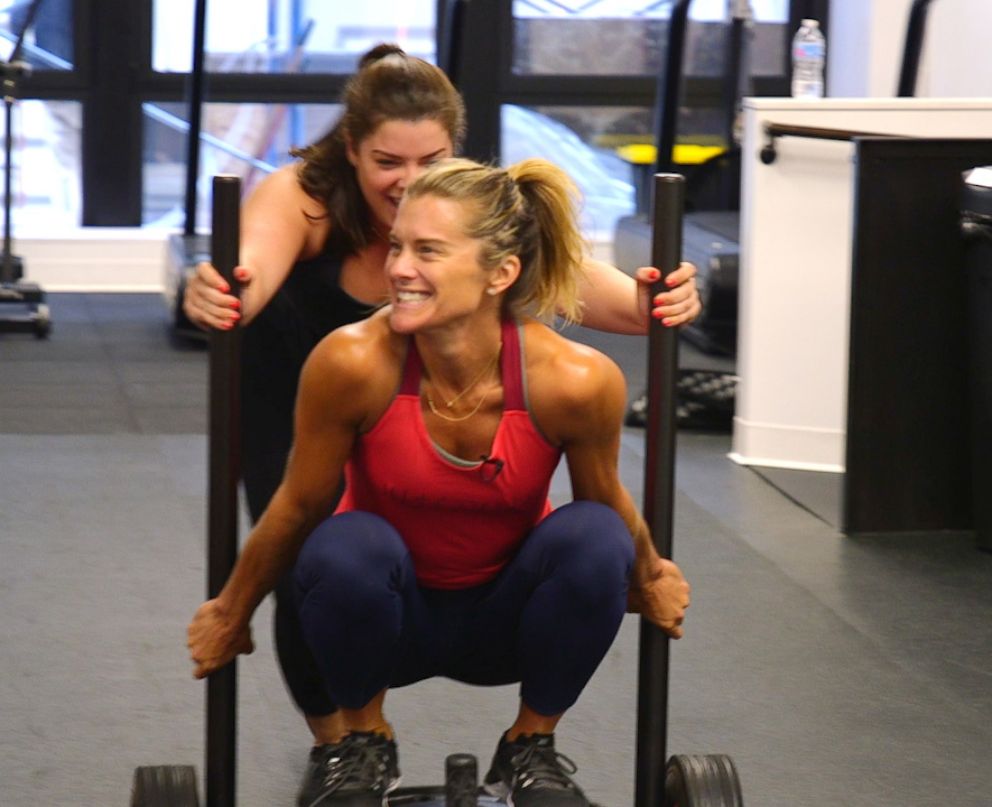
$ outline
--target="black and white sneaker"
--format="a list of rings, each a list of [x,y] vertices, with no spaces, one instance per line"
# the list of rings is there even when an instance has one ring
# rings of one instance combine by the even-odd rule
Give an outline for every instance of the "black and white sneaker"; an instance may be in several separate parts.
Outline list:
[[[381,807],[387,804],[387,795],[400,784],[397,749],[394,741],[376,733],[352,732],[337,744],[315,746],[311,751],[302,787],[297,800],[298,807]]]
[[[505,735],[501,738],[484,783],[487,792],[505,800],[509,807],[589,807],[589,803],[582,791],[569,777],[576,772],[576,766],[570,759],[554,750],[554,734],[544,735],[536,734],[518,737],[514,742],[507,741]]]

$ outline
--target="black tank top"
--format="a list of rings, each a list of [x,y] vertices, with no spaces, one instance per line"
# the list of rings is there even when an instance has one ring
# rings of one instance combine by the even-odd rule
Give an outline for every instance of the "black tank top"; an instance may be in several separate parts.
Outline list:
[[[339,286],[343,259],[332,255],[325,246],[324,252],[311,259],[297,263],[282,286],[259,315],[245,329],[242,346],[242,415],[243,477],[252,521],[257,520],[281,481],[292,440],[293,418],[299,375],[306,358],[319,341],[334,329],[368,317],[376,308],[354,299]]]

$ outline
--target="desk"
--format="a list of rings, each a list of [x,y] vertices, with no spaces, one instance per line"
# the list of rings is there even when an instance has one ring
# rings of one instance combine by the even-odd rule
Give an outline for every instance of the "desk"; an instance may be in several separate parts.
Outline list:
[[[744,103],[740,275],[737,365],[739,376],[731,458],[744,465],[840,472],[845,470],[846,454],[854,194],[853,143],[781,138],[777,144],[778,157],[772,165],[764,165],[758,156],[766,141],[762,128],[766,122],[924,137],[992,138],[992,99],[825,99],[806,101],[790,99],[746,99]]]

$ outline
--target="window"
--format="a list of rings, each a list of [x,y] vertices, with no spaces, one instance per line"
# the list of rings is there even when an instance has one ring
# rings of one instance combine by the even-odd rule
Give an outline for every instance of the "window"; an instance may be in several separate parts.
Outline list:
[[[21,2],[8,2],[0,12],[0,59],[8,62],[19,39],[22,50],[19,59],[29,64],[35,70],[72,70],[74,59],[74,9],[73,0],[42,0],[34,12],[34,19],[26,29],[31,3],[21,0]]]
[[[54,220],[108,227],[174,221],[183,189],[195,0],[40,0],[32,24],[26,25],[31,0],[0,0],[0,59],[8,61],[23,31],[21,59],[33,68],[17,85],[13,113],[13,222]],[[614,150],[621,139],[651,138],[656,80],[674,0],[469,0],[464,7],[473,27],[453,65],[453,75],[472,78],[461,85],[470,117],[466,153],[483,160],[520,154],[526,144],[539,151],[538,132],[561,138],[567,126],[577,164],[605,172],[610,181],[591,189],[598,209],[612,209],[615,190],[630,185],[630,168],[618,164]],[[332,3],[325,0],[209,0],[206,36],[207,90],[201,177],[222,159],[235,161],[250,181],[287,159],[288,147],[305,142],[331,124],[338,95],[358,56],[376,42],[391,39],[413,54],[435,60],[435,16],[450,0],[372,0],[366,3]],[[720,132],[719,101],[726,0],[692,0],[688,33],[686,81],[679,130],[692,138]],[[753,70],[756,95],[788,93],[788,44],[800,16],[826,17],[827,0],[750,0],[756,14]],[[51,170],[37,159],[47,148],[57,154]]]
[[[248,191],[268,172],[290,160],[289,148],[310,143],[332,127],[340,113],[339,105],[299,104],[207,103],[203,107],[201,128],[200,179],[198,185],[197,226],[209,229],[210,210],[209,206],[210,176],[221,173],[235,174],[242,178],[244,192]],[[146,104],[142,107],[145,116],[143,174],[143,224],[181,229],[185,224],[186,149],[188,136],[187,105],[180,103]]]
[[[13,141],[12,145],[11,204],[12,228],[15,233],[32,232],[51,232],[53,227],[73,228],[79,225],[81,204],[80,187],[80,137],[82,114],[81,103],[61,100],[50,101],[28,100],[18,102],[13,109]],[[0,137],[6,136],[0,119]]]
[[[435,51],[434,20],[435,0],[411,0],[364,3],[333,3],[322,0],[211,0],[207,7],[206,44],[206,62],[208,71],[226,73],[316,73],[349,74],[354,71],[358,56],[380,41],[395,41],[410,53],[433,61]],[[187,72],[191,69],[193,32],[189,22],[194,16],[194,0],[154,0],[153,35],[153,69],[160,72]]]

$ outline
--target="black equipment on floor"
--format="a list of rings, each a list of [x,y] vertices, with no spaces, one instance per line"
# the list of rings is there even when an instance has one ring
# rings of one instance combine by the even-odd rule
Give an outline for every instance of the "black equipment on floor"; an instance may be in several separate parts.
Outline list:
[[[655,807],[659,805],[686,807],[742,807],[743,802],[739,780],[732,760],[725,755],[674,755],[666,761],[668,697],[669,641],[661,630],[642,617],[640,631],[635,807]],[[659,555],[671,559],[675,486],[676,412],[678,365],[678,336],[652,317],[649,329],[647,411],[645,441],[644,516]],[[678,267],[682,251],[682,220],[684,200],[684,177],[676,174],[659,174],[654,177],[652,264],[662,272],[662,278],[654,285],[652,295],[665,289],[664,278]]]
[[[678,428],[711,432],[731,432],[734,412],[734,402],[738,377],[728,372],[710,369],[691,369],[683,368],[678,370],[676,395],[677,399],[676,418]],[[645,393],[631,403],[625,418],[625,425],[643,429],[647,423],[648,398]]]
[[[12,194],[13,108],[17,95],[17,82],[30,74],[30,64],[19,61],[26,33],[33,23],[40,1],[33,0],[25,13],[23,25],[8,60],[0,62],[0,74],[2,78],[5,109],[4,169],[4,231],[2,261],[0,261],[0,305],[5,306],[0,318],[0,332],[21,332],[32,333],[38,338],[46,338],[51,330],[51,319],[44,292],[36,283],[23,282],[24,267],[22,258],[12,254]]]

